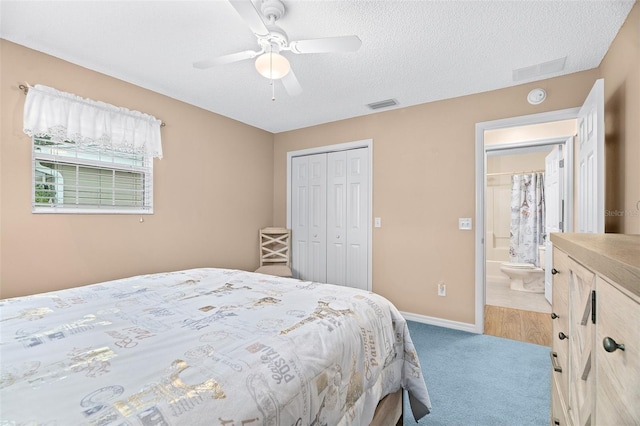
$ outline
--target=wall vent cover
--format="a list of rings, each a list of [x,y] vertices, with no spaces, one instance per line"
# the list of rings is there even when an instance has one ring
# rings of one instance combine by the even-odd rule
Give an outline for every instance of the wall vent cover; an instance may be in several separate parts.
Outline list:
[[[387,99],[389,100],[385,100],[368,104],[367,105],[370,109],[375,110],[389,107],[393,106],[398,105],[398,102],[394,99]]]

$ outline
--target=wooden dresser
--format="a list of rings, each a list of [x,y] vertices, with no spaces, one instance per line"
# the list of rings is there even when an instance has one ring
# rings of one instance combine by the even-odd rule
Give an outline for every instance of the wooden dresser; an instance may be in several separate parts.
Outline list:
[[[606,426],[640,425],[640,235],[604,234],[566,234],[551,234],[553,246],[553,263],[552,314],[553,322],[551,400],[551,425],[583,426],[587,425]]]

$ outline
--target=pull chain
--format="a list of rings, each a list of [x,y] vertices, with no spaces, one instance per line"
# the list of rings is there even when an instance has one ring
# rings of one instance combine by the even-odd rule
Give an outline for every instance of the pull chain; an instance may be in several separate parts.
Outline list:
[[[273,66],[272,60],[273,62],[272,49],[269,56],[270,60],[270,83],[272,90],[272,101],[275,101],[275,87],[273,79],[273,71],[272,64]]]

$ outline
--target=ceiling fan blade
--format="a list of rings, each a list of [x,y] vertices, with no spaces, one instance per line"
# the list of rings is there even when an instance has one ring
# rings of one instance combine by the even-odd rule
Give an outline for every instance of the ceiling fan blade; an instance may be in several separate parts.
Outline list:
[[[350,52],[357,51],[363,42],[357,36],[353,35],[351,36],[343,36],[304,40],[290,42],[289,49],[293,52],[298,54],[305,53],[320,53],[343,52]]]
[[[231,54],[225,55],[211,59],[204,60],[192,63],[194,67],[200,69],[207,69],[219,65],[223,65],[244,60],[254,58],[262,52],[257,51],[248,50]]]
[[[303,90],[299,82],[292,69],[281,79],[281,80],[285,89],[290,96],[296,96],[302,93]]]
[[[263,37],[268,35],[269,31],[267,28],[258,11],[251,0],[229,0],[229,2],[248,25],[252,32],[257,36]]]

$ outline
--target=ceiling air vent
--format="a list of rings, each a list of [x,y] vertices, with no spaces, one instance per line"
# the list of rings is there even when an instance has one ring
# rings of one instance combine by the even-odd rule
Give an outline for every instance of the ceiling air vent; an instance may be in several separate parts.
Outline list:
[[[566,56],[561,58],[531,66],[513,70],[513,81],[529,80],[546,74],[556,73],[561,71],[565,68]]]
[[[398,105],[398,102],[394,99],[387,99],[389,100],[385,100],[368,104],[367,105],[370,109],[374,110],[391,107],[392,106]]]

